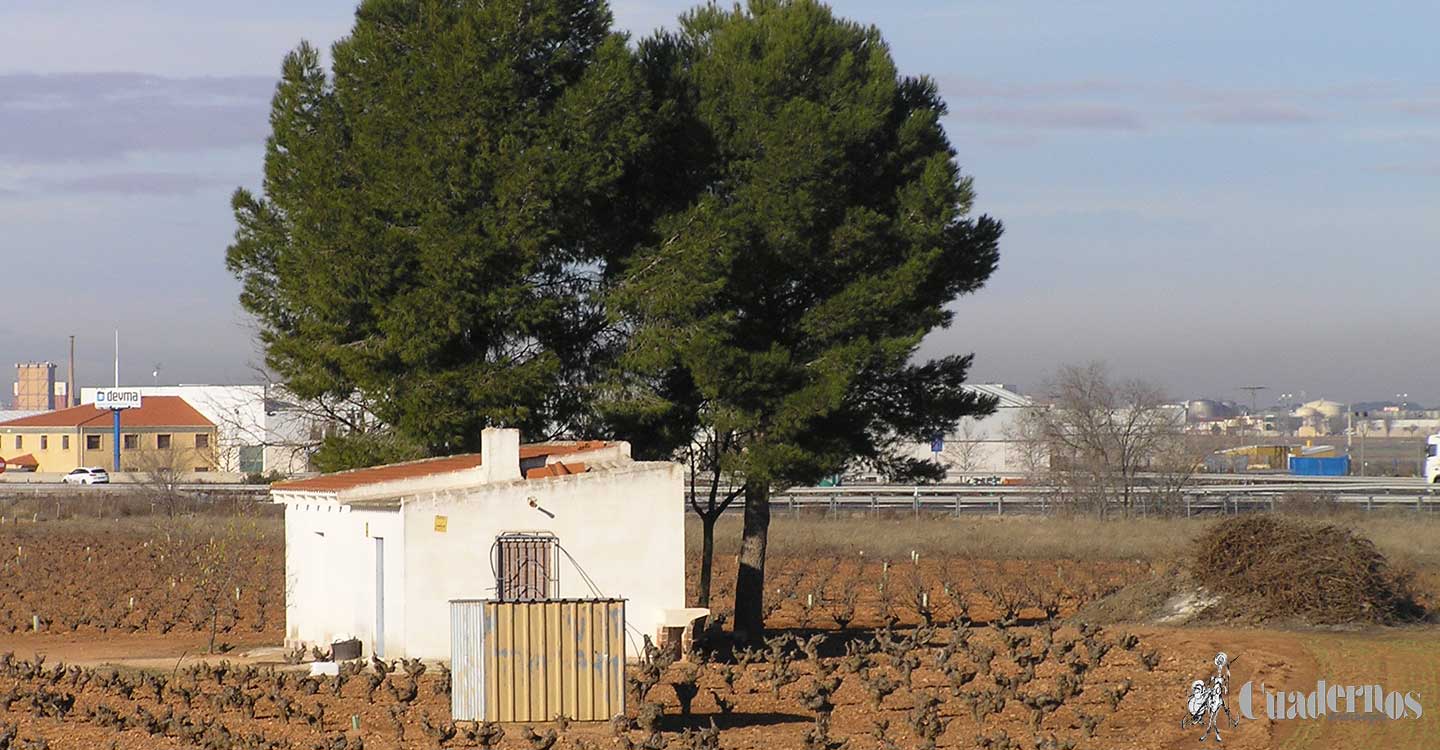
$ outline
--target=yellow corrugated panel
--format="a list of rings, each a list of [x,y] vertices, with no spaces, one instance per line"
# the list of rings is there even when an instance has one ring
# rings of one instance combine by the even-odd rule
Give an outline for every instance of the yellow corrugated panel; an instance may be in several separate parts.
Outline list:
[[[452,601],[452,628],[479,628],[482,632],[452,632],[452,669],[456,670],[451,708],[455,719],[512,722],[547,722],[562,714],[578,721],[603,721],[624,711],[624,602],[620,599],[522,602]],[[466,612],[475,607],[483,608],[483,616],[476,617]]]

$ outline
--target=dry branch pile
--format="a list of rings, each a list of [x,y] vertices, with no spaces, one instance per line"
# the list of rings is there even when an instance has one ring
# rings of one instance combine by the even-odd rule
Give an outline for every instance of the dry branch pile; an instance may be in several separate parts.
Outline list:
[[[1314,624],[1370,623],[1385,624],[1417,620],[1425,614],[1416,599],[1407,573],[1393,569],[1370,541],[1345,528],[1327,524],[1316,524],[1265,515],[1249,515],[1220,522],[1197,541],[1192,573],[1193,579],[1224,600],[1220,612],[1224,615],[1256,620],[1297,618]]]

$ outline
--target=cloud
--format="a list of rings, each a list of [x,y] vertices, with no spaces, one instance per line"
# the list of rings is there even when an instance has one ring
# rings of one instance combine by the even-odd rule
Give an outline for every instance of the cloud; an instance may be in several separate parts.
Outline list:
[[[1373,167],[1372,171],[1383,174],[1387,174],[1408,176],[1435,177],[1440,176],[1440,163],[1429,161],[1418,161],[1414,162],[1383,164]]]
[[[1162,122],[1198,122],[1214,125],[1299,125],[1324,120],[1321,114],[1338,102],[1373,98],[1380,94],[1372,86],[1332,86],[1321,89],[1296,88],[1292,90],[1211,86],[1181,81],[1155,81],[1090,78],[1044,81],[994,81],[956,75],[938,77],[944,95],[957,107],[957,111],[979,121],[1035,129],[1132,130]],[[1426,112],[1424,101],[1411,104],[1413,111]]]
[[[1142,128],[1141,118],[1130,109],[1116,106],[1097,104],[1057,104],[1047,105],[992,107],[959,107],[952,110],[952,116],[963,122],[975,122],[1009,127],[1044,130],[1134,131]]]
[[[1413,115],[1430,116],[1440,113],[1440,99],[1426,97],[1397,100],[1393,103],[1393,107],[1400,112]]]
[[[936,79],[944,96],[951,99],[975,99],[1022,100],[1048,99],[1060,96],[1070,97],[1126,94],[1136,92],[1136,84],[1121,81],[1102,79],[1085,79],[1038,82],[995,81],[958,75],[941,75]]]
[[[184,152],[259,145],[268,133],[268,103],[275,81],[264,77],[173,78],[131,73],[71,73],[46,75],[32,74],[0,74],[0,134],[0,163],[47,163],[112,158],[135,152]]]
[[[132,195],[150,195],[161,196],[190,194],[207,188],[224,186],[230,187],[238,183],[239,179],[197,174],[158,172],[123,172],[119,173],[98,174],[68,179],[47,181],[42,185],[45,191],[72,193],[112,193]]]
[[[1189,115],[1205,122],[1221,125],[1275,125],[1302,124],[1316,122],[1319,118],[1312,113],[1290,105],[1271,103],[1237,101],[1229,103],[1209,105],[1191,109]]]

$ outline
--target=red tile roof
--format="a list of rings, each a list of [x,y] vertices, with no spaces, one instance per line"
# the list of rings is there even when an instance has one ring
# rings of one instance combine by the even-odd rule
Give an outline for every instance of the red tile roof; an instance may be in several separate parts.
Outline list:
[[[538,467],[532,468],[526,471],[525,475],[526,479],[536,479],[582,473],[587,471],[586,465],[582,462],[573,462],[569,464],[558,461],[557,462]]]
[[[30,452],[10,459],[5,459],[5,463],[10,466],[25,467],[39,467],[38,461]]]
[[[322,492],[337,492],[372,484],[425,477],[462,471],[479,467],[482,463],[480,453],[467,453],[325,474],[311,478],[274,483],[271,487],[275,490]],[[522,461],[544,458],[606,448],[610,443],[596,440],[586,441],[528,444],[520,446],[519,456]],[[526,478],[536,478],[585,472],[584,463],[572,463],[557,471],[551,468],[557,464],[531,469],[526,472]]]
[[[180,396],[144,396],[141,407],[121,410],[121,428],[172,427],[193,427],[208,428],[216,426]],[[43,427],[75,428],[80,427],[104,427],[113,424],[113,418],[108,410],[100,410],[90,404],[47,412],[0,423],[0,428]]]

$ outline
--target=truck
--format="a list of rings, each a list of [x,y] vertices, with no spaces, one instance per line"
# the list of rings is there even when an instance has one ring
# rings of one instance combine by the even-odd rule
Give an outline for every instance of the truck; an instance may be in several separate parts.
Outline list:
[[[1423,475],[1428,483],[1440,484],[1440,432],[1427,438]]]

